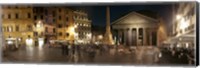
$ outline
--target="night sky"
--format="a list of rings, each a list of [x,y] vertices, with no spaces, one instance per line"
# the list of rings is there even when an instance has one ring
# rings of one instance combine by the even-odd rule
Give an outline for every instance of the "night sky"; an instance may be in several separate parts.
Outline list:
[[[133,11],[137,11],[146,10],[151,11],[155,13],[157,13],[157,15],[163,19],[165,27],[166,27],[166,31],[168,32],[172,32],[172,5],[177,4],[175,3],[150,3],[140,4],[136,4],[134,3],[130,5],[130,2],[129,4],[113,5],[109,5],[110,7],[110,21],[111,23],[127,14]],[[90,21],[91,19],[92,21],[93,31],[105,31],[106,19],[106,6],[109,6],[107,5],[85,5],[87,6],[81,5],[83,6],[70,6],[75,9],[82,10],[87,13],[88,13]]]
[[[158,13],[159,16],[163,18],[166,24],[166,25],[170,25],[168,24],[171,23],[172,9],[172,8],[171,4],[145,4],[147,5],[143,4],[139,4],[135,5],[114,5],[110,6],[110,18],[111,23],[123,16],[129,13],[130,12],[134,11],[147,10]],[[92,5],[94,6],[90,5],[92,6],[76,6],[72,8],[83,10],[87,13],[88,13],[89,17],[89,19],[93,20],[92,21],[92,25],[105,26],[106,20],[106,5],[100,5],[96,6]]]

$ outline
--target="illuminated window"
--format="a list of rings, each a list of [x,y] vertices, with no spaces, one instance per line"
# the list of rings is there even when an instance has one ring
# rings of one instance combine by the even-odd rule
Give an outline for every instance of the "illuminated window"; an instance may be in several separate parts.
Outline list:
[[[7,26],[8,32],[12,32],[12,26],[8,26],[8,28]]]

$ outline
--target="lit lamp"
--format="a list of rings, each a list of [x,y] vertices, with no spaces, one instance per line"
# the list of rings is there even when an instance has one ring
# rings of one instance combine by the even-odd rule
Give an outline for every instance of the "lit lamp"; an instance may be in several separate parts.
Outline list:
[[[181,19],[181,15],[177,15],[176,18],[177,20]]]
[[[38,38],[39,42],[39,46],[42,47],[44,44],[44,38]]]
[[[188,27],[189,23],[186,21],[184,20],[186,19],[181,19],[180,24],[180,29],[184,30],[184,29]]]
[[[6,44],[12,44],[14,43],[10,40],[6,42],[8,43]]]
[[[28,46],[32,46],[33,44],[33,40],[31,38],[27,38],[29,39],[26,39],[26,45]]]

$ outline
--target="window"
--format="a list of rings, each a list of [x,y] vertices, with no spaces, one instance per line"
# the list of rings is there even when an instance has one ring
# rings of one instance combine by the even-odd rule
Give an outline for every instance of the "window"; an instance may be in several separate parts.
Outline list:
[[[46,16],[47,14],[47,9],[44,10],[45,14]]]
[[[53,24],[55,21],[55,19],[53,19]]]
[[[62,28],[62,24],[60,24],[59,23],[58,28]]]
[[[34,32],[34,36],[38,36],[38,33],[36,32]]]
[[[61,20],[61,16],[59,16],[59,20]]]
[[[37,16],[34,16],[34,20],[37,20]]]
[[[66,17],[66,21],[68,22],[68,17]]]
[[[18,6],[15,6],[16,9],[18,9]]]
[[[10,9],[12,7],[9,6],[6,8]]]
[[[3,27],[1,27],[0,30],[1,33],[3,31]]]
[[[69,33],[66,33],[66,36],[69,37]]]
[[[32,31],[32,29],[31,25],[27,25],[27,29],[28,31]]]
[[[62,36],[62,32],[61,33],[60,31],[59,36]]]
[[[48,32],[48,28],[46,26],[45,28],[45,32]]]
[[[1,18],[3,19],[4,18],[4,14],[2,14]]]
[[[2,27],[2,32],[5,32],[6,30],[6,28],[4,27]]]
[[[19,17],[17,13],[15,15],[16,20],[17,18],[18,20],[18,16]]]
[[[28,18],[31,18],[31,14],[29,12],[28,14]]]
[[[53,17],[57,16],[56,15],[55,11],[51,12],[53,13]]]
[[[31,6],[27,6],[27,8],[31,8]]]
[[[11,19],[11,14],[8,14],[8,19]]]
[[[29,36],[28,34],[28,38],[31,38],[30,34]]]
[[[56,31],[55,27],[54,29],[53,27],[53,33],[57,32]]]
[[[19,31],[19,26],[17,24],[16,29],[16,31]]]
[[[61,9],[59,9],[59,12],[61,12]]]
[[[12,32],[12,28],[13,30],[12,26],[9,26],[7,27],[8,31],[7,29],[8,32]]]
[[[41,15],[41,19],[44,19],[43,15]]]

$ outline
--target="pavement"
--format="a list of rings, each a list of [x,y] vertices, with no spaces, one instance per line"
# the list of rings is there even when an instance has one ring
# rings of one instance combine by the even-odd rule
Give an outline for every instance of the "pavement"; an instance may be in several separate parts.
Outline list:
[[[132,65],[139,65],[137,64],[146,65],[166,65],[175,64],[170,60],[174,60],[175,59],[170,59],[171,57],[167,54],[163,53],[161,58],[155,58],[155,56],[157,56],[159,52],[159,49],[142,47],[140,48],[139,48],[133,52],[127,52],[129,51],[122,53],[118,52],[114,54],[109,54],[113,52],[114,51],[110,51],[104,52],[101,54],[100,55],[100,51],[97,50],[95,54],[95,57],[90,57],[88,53],[89,52],[80,51],[80,55],[82,56],[76,56],[78,57],[77,60],[74,60],[72,56],[73,55],[63,55],[61,49],[62,48],[48,47],[22,47],[15,51],[7,51],[3,54],[2,61],[4,63],[54,63],[75,64],[109,64]],[[160,60],[158,61],[160,62],[155,62],[156,59]]]

